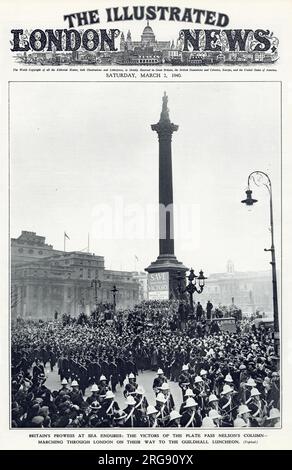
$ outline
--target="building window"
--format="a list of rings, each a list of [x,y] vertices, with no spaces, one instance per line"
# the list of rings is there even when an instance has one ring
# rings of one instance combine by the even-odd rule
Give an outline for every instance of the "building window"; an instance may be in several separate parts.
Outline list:
[[[34,250],[32,249],[30,249],[29,252],[29,254],[33,254]]]
[[[18,251],[19,253],[23,253],[23,248],[19,248]]]
[[[43,255],[43,251],[41,250],[37,253],[39,253],[39,255]]]

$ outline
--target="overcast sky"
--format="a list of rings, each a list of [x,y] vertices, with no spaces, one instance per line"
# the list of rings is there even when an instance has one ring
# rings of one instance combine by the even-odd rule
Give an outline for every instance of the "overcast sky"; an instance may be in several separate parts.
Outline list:
[[[206,274],[225,271],[227,259],[233,259],[236,270],[269,270],[270,255],[263,250],[270,247],[268,192],[263,188],[254,188],[254,197],[259,201],[250,213],[240,201],[245,195],[248,174],[254,170],[263,170],[271,176],[273,187],[277,258],[280,254],[280,83],[214,83],[60,83],[12,83],[10,96],[11,126],[11,237],[18,237],[22,230],[36,231],[57,249],[63,249],[63,231],[68,232],[67,251],[80,250],[87,246],[87,233],[90,232],[90,250],[105,257],[106,267],[114,269],[143,269],[158,256],[158,242],[151,231],[156,217],[151,210],[158,202],[158,138],[149,126],[159,120],[163,91],[168,93],[171,120],[180,127],[173,137],[173,164],[174,196],[178,214],[174,221],[176,238],[175,247],[177,258],[196,270],[203,268]],[[105,218],[100,218],[101,210],[106,208],[113,213],[107,216],[107,224],[112,220],[112,239],[108,239],[109,227],[105,231]],[[135,223],[149,228],[139,231]],[[137,264],[134,260],[135,254],[139,259]],[[138,210],[140,218],[134,217]]]

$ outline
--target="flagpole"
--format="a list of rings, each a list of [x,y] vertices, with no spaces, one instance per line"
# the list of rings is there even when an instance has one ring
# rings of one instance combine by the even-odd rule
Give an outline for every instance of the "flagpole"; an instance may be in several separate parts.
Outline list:
[[[88,239],[87,252],[89,253],[90,252],[90,248],[89,247],[90,243],[89,232],[88,233]]]
[[[66,250],[66,241],[65,230],[64,233],[64,253]]]

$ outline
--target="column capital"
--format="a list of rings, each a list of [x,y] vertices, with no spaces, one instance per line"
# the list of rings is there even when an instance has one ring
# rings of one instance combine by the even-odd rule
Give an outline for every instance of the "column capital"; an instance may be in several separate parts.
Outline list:
[[[179,126],[174,124],[170,122],[165,122],[161,121],[156,124],[151,125],[152,130],[157,132],[159,140],[166,140],[171,139],[172,135],[172,133],[178,130]]]

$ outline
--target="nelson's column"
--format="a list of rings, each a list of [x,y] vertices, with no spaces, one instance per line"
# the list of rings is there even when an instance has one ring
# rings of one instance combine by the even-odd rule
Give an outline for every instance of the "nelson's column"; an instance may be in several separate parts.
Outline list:
[[[174,231],[173,208],[172,160],[172,153],[171,144],[173,132],[178,130],[178,126],[171,122],[169,116],[169,111],[167,105],[168,99],[165,92],[162,101],[162,110],[158,124],[151,125],[151,129],[157,132],[159,141],[159,255],[156,261],[152,262],[145,270],[149,273],[148,280],[149,299],[162,299],[178,297],[179,293],[179,278],[182,278],[188,269],[182,263],[178,261],[174,253]]]

